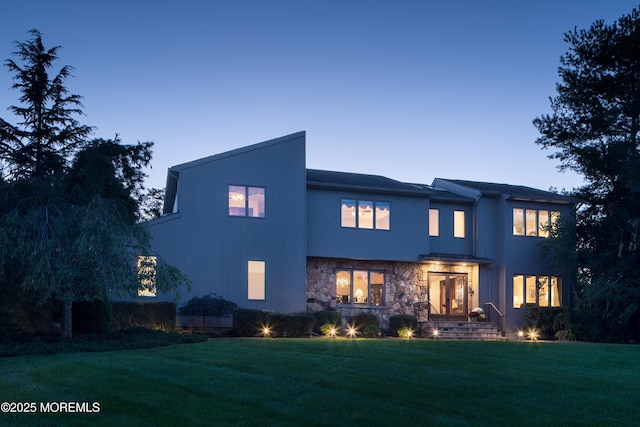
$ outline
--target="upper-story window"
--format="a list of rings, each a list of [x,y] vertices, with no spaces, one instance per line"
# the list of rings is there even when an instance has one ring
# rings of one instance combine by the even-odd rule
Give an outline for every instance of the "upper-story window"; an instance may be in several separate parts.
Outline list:
[[[390,229],[390,202],[369,201],[342,199],[341,204],[341,227],[369,229],[386,230]]]
[[[429,235],[432,236],[439,236],[439,209],[429,209]]]
[[[459,238],[465,238],[465,211],[454,210],[454,237]]]
[[[550,227],[558,221],[560,217],[560,212],[556,211],[529,209],[515,208],[513,210],[513,235],[520,236],[547,237],[549,236]]]
[[[229,211],[229,216],[240,216],[265,218],[265,188],[261,187],[256,187],[233,185],[229,185],[228,189]]]
[[[137,264],[138,276],[138,280],[140,284],[138,291],[138,296],[151,297],[156,297],[156,274],[157,260],[155,256],[139,256]]]

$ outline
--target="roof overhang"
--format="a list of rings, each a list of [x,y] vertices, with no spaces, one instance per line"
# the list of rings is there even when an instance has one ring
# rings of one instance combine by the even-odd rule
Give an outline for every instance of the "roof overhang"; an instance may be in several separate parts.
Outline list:
[[[472,264],[485,265],[494,264],[495,260],[488,258],[465,255],[451,254],[446,254],[433,253],[429,254],[419,254],[419,260],[423,262],[433,262],[456,263],[465,263]]]

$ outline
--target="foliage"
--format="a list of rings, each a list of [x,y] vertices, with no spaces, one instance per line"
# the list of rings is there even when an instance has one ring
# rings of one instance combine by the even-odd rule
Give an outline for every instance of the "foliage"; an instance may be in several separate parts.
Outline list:
[[[202,327],[205,328],[205,320],[207,316],[218,318],[225,318],[229,317],[239,308],[238,305],[219,296],[214,293],[211,293],[202,297],[194,297],[191,299],[184,305],[179,308],[178,314],[182,316],[198,316],[202,317]]]
[[[112,331],[112,314],[110,302],[103,300],[97,300],[95,301],[82,301],[73,303],[73,313],[72,324],[74,332],[82,334],[93,333],[104,334]]]
[[[557,86],[558,95],[551,100],[552,114],[543,115],[533,121],[542,136],[536,142],[544,148],[556,150],[550,157],[560,160],[560,170],[571,169],[582,175],[586,183],[571,194],[581,201],[575,225],[565,223],[557,231],[560,242],[547,243],[547,251],[561,269],[568,270],[578,263],[578,275],[575,290],[575,307],[580,316],[588,317],[593,328],[588,334],[597,339],[627,340],[640,338],[638,319],[640,312],[640,278],[637,273],[640,262],[639,238],[640,216],[640,67],[637,60],[640,55],[640,10],[635,9],[611,25],[607,25],[601,20],[594,23],[586,30],[575,29],[564,36],[570,48],[560,59],[559,75],[562,81]],[[571,233],[577,233],[577,252],[574,256]]]
[[[362,330],[362,334],[364,337],[371,338],[379,337],[381,335],[381,331],[378,325],[374,324],[367,324]]]
[[[327,336],[338,335],[340,327],[338,323],[338,325],[329,323],[323,323],[319,328],[320,333],[324,336]]]
[[[78,124],[75,116],[82,114],[80,96],[68,94],[64,84],[72,69],[65,65],[53,79],[47,74],[57,57],[58,47],[46,50],[39,31],[31,30],[32,39],[24,43],[16,42],[17,51],[13,54],[26,63],[22,65],[12,60],[5,61],[16,82],[12,88],[20,91],[22,105],[9,107],[14,115],[23,120],[15,126],[0,118],[0,172],[7,173],[0,178],[0,282],[3,295],[12,298],[2,304],[12,306],[27,299],[30,304],[40,306],[56,301],[62,304],[62,335],[71,338],[73,302],[106,299],[107,294],[134,295],[141,286],[135,260],[137,255],[148,255],[150,251],[148,230],[136,221],[140,219],[140,207],[144,197],[144,168],[150,165],[152,143],[122,144],[119,139],[85,141],[94,128]],[[159,260],[155,265],[153,284],[158,292],[167,292],[188,281],[178,270]]]
[[[528,307],[525,316],[524,328],[527,330],[535,329],[538,333],[538,337],[542,339],[555,339],[557,331],[568,331],[570,327],[568,321],[570,318],[570,309],[567,307]]]
[[[323,310],[312,313],[315,319],[315,323],[314,330],[316,333],[323,332],[322,328],[325,324],[333,327],[337,327],[341,325],[342,319],[341,313],[336,310]]]
[[[176,318],[176,304],[172,302],[135,302],[114,301],[110,302],[112,322],[112,327],[117,330],[133,327],[141,327],[169,332],[175,330]]]
[[[402,327],[398,329],[397,330],[397,335],[401,338],[405,339],[409,339],[413,336],[414,332],[414,329],[410,327]]]
[[[0,357],[15,356],[31,354],[47,354],[77,352],[102,352],[120,350],[142,349],[165,346],[175,344],[185,344],[205,341],[207,337],[195,334],[180,334],[176,332],[168,332],[140,327],[134,327],[103,334],[79,334],[71,340],[62,340],[58,337],[40,337],[28,336],[19,341],[15,340],[3,343],[0,347]]]
[[[238,309],[233,314],[233,327],[234,333],[238,336],[254,337],[267,335],[271,337],[294,338],[308,337],[311,335],[315,321],[314,317],[308,313],[292,314],[277,313],[268,311],[243,309]],[[264,328],[268,328],[268,334],[264,333]]]
[[[398,315],[394,315],[389,318],[389,333],[394,336],[399,336],[399,330],[403,328],[407,328],[411,330],[416,330],[418,322],[416,315],[403,314]]]
[[[352,317],[350,322],[353,327],[363,330],[366,326],[371,325],[379,326],[380,321],[378,317],[372,313],[364,312],[356,315]]]
[[[16,80],[12,88],[21,92],[20,106],[12,106],[8,109],[17,117],[23,119],[17,125],[13,125],[0,118],[0,160],[5,166],[9,176],[15,179],[30,177],[41,177],[62,172],[68,159],[81,145],[94,128],[82,125],[73,117],[82,114],[81,96],[69,95],[64,83],[73,70],[71,66],[65,66],[51,79],[47,71],[58,58],[59,45],[48,50],[43,46],[41,34],[36,30],[30,30],[32,38],[25,42],[15,42],[17,49],[13,54],[26,64],[22,65],[8,58],[5,64]]]

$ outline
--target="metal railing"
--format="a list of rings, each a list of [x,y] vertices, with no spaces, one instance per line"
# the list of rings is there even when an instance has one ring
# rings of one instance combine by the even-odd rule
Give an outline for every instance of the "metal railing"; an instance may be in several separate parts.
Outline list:
[[[496,306],[494,303],[489,301],[484,304],[486,308],[487,317],[487,321],[492,323],[497,326],[499,331],[503,333],[504,331],[504,316]],[[497,324],[493,319],[492,313],[495,313],[498,317]]]

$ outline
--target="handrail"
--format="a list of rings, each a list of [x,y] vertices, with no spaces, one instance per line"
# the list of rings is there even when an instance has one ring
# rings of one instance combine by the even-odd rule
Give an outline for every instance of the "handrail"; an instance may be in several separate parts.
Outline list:
[[[426,302],[430,305],[429,306],[433,308],[436,314],[440,315],[440,314],[436,307],[431,303],[430,299],[429,298]],[[428,320],[432,320],[430,319],[431,315],[431,310],[429,310],[428,313]]]
[[[500,311],[495,305],[493,302],[490,301],[483,304],[492,308],[499,316],[499,322],[497,326],[500,332],[504,332],[504,326],[503,324],[504,320],[504,316]]]

